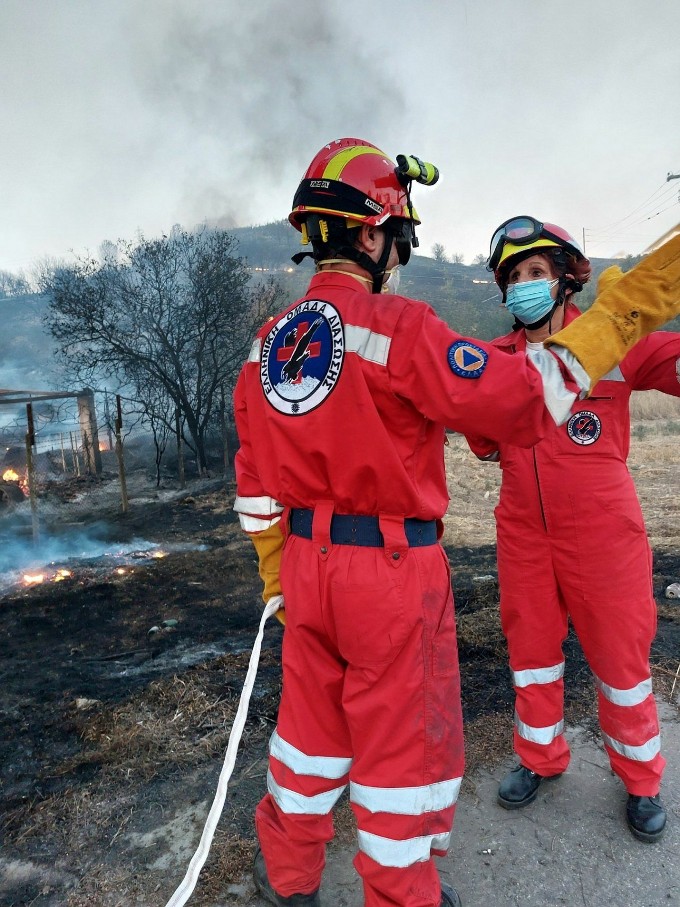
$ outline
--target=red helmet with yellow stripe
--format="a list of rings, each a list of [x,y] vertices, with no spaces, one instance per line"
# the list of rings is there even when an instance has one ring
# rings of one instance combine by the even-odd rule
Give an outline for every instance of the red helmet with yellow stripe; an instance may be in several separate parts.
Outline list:
[[[394,242],[400,264],[405,265],[409,259],[411,248],[419,246],[414,227],[421,222],[411,202],[410,192],[413,181],[432,186],[438,179],[439,172],[436,167],[411,155],[398,155],[396,164],[372,143],[355,138],[342,138],[325,145],[313,159],[302,180],[295,195],[289,219],[292,225],[302,233],[302,245],[311,244],[313,251],[298,253],[291,258],[296,264],[309,255],[318,263],[341,256],[357,263],[373,277],[372,292],[380,292],[390,251]],[[387,236],[380,256],[376,262],[356,245],[357,235],[363,226],[379,227]]]
[[[409,179],[404,180],[398,173],[397,164],[370,142],[355,138],[342,138],[325,145],[313,159],[296,192],[289,220],[296,229],[303,231],[303,224],[310,214],[345,218],[348,227],[364,224],[380,226],[391,217],[401,218],[419,225],[420,221],[410,201],[408,189]]]

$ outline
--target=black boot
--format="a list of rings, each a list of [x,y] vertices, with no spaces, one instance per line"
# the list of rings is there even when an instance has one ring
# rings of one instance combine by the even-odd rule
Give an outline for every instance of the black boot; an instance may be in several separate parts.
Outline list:
[[[285,897],[277,894],[272,887],[268,879],[264,857],[259,847],[254,857],[253,876],[255,886],[261,898],[274,907],[320,907],[319,890],[306,894],[295,894]]]
[[[629,829],[636,838],[647,843],[655,842],[662,837],[666,824],[666,813],[658,795],[651,797],[629,795],[626,808],[626,816]]]
[[[452,887],[443,883],[441,885],[441,894],[442,894],[440,907],[462,907],[462,902],[456,890]]]
[[[541,776],[520,764],[505,776],[499,785],[498,796],[498,802],[504,809],[515,809],[520,808],[534,801],[537,795],[542,780],[553,780],[559,777],[561,773],[556,775],[545,777]]]

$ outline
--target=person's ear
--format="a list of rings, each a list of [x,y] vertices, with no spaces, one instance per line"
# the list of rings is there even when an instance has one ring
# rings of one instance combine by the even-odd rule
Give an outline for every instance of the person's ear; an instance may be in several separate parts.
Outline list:
[[[572,296],[576,292],[580,290],[582,286],[572,274],[567,273],[564,277],[563,289],[563,293],[565,300]]]
[[[380,249],[380,239],[382,232],[380,229],[372,225],[362,224],[359,234],[359,242],[369,256],[373,253]]]

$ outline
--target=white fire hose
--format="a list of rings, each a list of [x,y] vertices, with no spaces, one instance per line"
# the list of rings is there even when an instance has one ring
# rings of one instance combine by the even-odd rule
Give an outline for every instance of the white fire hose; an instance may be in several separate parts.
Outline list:
[[[251,654],[245,681],[230,736],[214,799],[205,824],[199,845],[191,860],[185,876],[183,880],[167,903],[165,907],[183,907],[191,896],[196,886],[199,874],[207,858],[214,834],[224,806],[228,783],[234,768],[237,750],[242,734],[247,716],[249,702],[257,672],[265,624],[268,618],[283,606],[283,596],[279,595],[271,598],[265,606]]]

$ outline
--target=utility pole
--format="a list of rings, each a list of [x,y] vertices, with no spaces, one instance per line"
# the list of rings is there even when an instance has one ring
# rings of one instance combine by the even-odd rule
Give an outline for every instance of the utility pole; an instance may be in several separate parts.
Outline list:
[[[586,250],[585,231],[585,227],[583,227],[582,230],[583,243],[582,247],[585,255]]]

